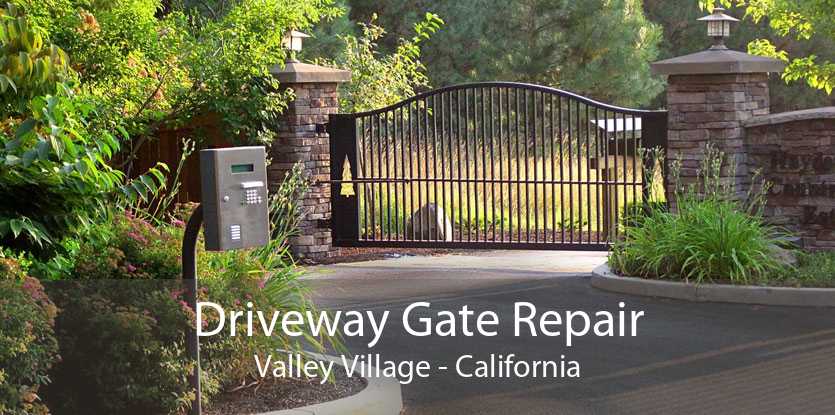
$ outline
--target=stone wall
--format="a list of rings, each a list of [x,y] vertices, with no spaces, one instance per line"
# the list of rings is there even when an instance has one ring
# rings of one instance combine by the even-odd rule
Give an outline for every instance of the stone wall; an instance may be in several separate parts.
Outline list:
[[[743,123],[752,117],[769,114],[768,74],[762,73],[671,75],[668,79],[667,102],[669,114],[668,125],[668,143],[667,156],[668,160],[681,160],[680,178],[683,183],[694,183],[704,155],[704,147],[710,142],[726,154],[729,160],[736,160],[736,170],[732,178],[729,172],[727,178],[735,181],[738,192],[744,194],[750,186],[750,175],[747,169],[746,154],[743,142],[744,132]]]
[[[835,107],[816,109],[783,113],[751,118],[745,122],[745,145],[748,156],[748,161],[750,169],[761,169],[764,176],[773,186],[768,197],[766,215],[771,221],[792,231],[800,237],[802,246],[812,250],[835,249]]]
[[[300,224],[299,235],[290,241],[292,250],[297,258],[318,258],[328,256],[331,250],[331,232],[328,221],[331,217],[330,190],[330,153],[328,133],[317,131],[317,124],[327,124],[329,114],[336,113],[338,109],[337,83],[313,83],[282,84],[283,87],[292,88],[296,97],[283,114],[275,139],[269,153],[273,161],[268,168],[268,179],[272,191],[276,189],[287,173],[298,162],[304,163],[304,172],[311,184],[310,190],[300,202],[303,210],[303,217]]]

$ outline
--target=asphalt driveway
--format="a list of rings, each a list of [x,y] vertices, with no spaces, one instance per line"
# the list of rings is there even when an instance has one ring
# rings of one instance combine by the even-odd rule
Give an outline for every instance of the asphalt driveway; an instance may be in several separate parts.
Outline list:
[[[835,414],[835,309],[772,307],[687,302],[613,294],[597,290],[589,286],[589,270],[606,259],[601,253],[563,252],[484,252],[466,256],[414,257],[310,268],[316,303],[325,308],[350,310],[391,310],[392,316],[380,343],[369,351],[366,339],[348,339],[347,345],[353,354],[378,353],[390,360],[428,360],[437,365],[452,365],[463,353],[486,359],[491,354],[514,354],[522,360],[576,360],[582,365],[580,379],[555,378],[537,379],[463,379],[453,371],[433,371],[431,376],[402,387],[407,414],[819,414]],[[512,317],[516,301],[525,301],[547,310],[583,310],[593,315],[597,310],[615,310],[622,300],[628,308],[646,311],[636,337],[582,337],[568,348],[562,339],[513,336]],[[429,301],[438,309],[456,310],[465,305],[474,310],[493,310],[502,318],[498,337],[412,337],[399,327],[403,309],[414,301]]]

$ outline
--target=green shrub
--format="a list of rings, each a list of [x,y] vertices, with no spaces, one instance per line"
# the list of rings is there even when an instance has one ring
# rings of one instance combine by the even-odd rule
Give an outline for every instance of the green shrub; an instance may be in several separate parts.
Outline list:
[[[0,256],[0,413],[12,415],[49,414],[48,410],[39,397],[39,388],[51,382],[47,371],[59,360],[57,341],[54,336],[53,327],[57,309],[46,295],[39,281],[25,275],[17,261]]]
[[[63,311],[58,320],[58,335],[64,361],[56,370],[55,382],[48,391],[47,402],[55,402],[55,413],[175,414],[189,406],[193,396],[186,380],[192,364],[185,354],[184,332],[194,320],[194,312],[186,305],[180,278],[180,254],[184,220],[194,206],[184,206],[167,224],[153,225],[142,215],[127,213],[100,227],[111,238],[83,243],[77,258],[72,280],[50,284],[50,293]],[[201,301],[212,301],[228,309],[241,309],[248,300],[259,310],[312,310],[305,288],[295,280],[298,274],[287,254],[286,236],[295,232],[299,212],[291,195],[303,188],[300,169],[295,169],[271,201],[274,234],[271,244],[259,249],[208,253],[198,244],[197,267]],[[252,355],[278,348],[301,351],[303,345],[321,349],[332,340],[325,338],[290,338],[276,332],[270,338],[220,335],[201,338],[201,360],[203,396],[206,404],[220,391],[257,377]]]
[[[45,261],[63,252],[61,242],[67,238],[77,237],[92,223],[105,220],[112,206],[147,198],[165,184],[164,165],[160,165],[134,180],[127,180],[125,174],[111,167],[113,156],[122,149],[120,139],[126,139],[125,130],[121,126],[102,122],[100,108],[94,100],[76,87],[76,74],[71,70],[65,52],[42,37],[43,30],[33,25],[28,17],[9,3],[0,13],[0,89],[3,93],[0,97],[0,194],[26,196],[0,198],[0,245],[31,254]]]
[[[54,372],[54,383],[47,390],[46,398],[56,413],[115,413],[132,414],[153,413],[157,414],[172,413],[186,409],[193,396],[184,380],[192,365],[183,348],[183,335],[188,325],[187,315],[169,293],[178,287],[177,281],[146,281],[103,280],[99,281],[66,281],[49,283],[49,293],[63,310],[57,321],[57,332],[63,359]]]
[[[782,243],[778,231],[764,222],[761,215],[767,185],[755,183],[754,190],[740,199],[733,182],[722,178],[724,168],[728,176],[734,177],[733,164],[725,165],[723,154],[709,145],[695,184],[684,186],[678,180],[678,163],[673,163],[672,176],[676,183],[676,209],[672,212],[655,204],[640,220],[625,228],[624,239],[616,243],[609,259],[614,269],[622,274],[652,278],[670,278],[698,282],[719,280],[744,283],[763,278],[780,266],[774,258],[774,249]]]

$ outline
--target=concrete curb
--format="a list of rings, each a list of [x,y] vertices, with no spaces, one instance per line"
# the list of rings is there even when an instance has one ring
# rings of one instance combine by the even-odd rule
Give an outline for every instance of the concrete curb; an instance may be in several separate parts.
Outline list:
[[[381,377],[366,377],[367,387],[353,395],[336,400],[298,408],[261,413],[256,415],[400,415],[403,406],[400,383],[395,378]],[[341,366],[342,361],[339,357],[312,353],[308,355],[318,359],[332,361]],[[368,371],[376,372],[375,368]]]
[[[718,284],[705,284],[701,285],[677,282],[620,276],[612,272],[607,263],[595,268],[592,273],[591,286],[606,291],[644,296],[668,298],[698,302],[712,302],[784,306],[827,307],[835,307],[835,289],[827,288],[802,288],[778,287],[741,286]]]

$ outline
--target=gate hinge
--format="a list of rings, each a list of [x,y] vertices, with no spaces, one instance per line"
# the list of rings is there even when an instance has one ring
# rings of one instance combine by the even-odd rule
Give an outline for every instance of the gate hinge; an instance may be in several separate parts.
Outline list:
[[[328,123],[317,123],[315,126],[315,132],[318,134],[324,134],[328,133]]]
[[[317,228],[322,229],[330,229],[331,227],[331,219],[320,219],[318,220],[317,221]]]

